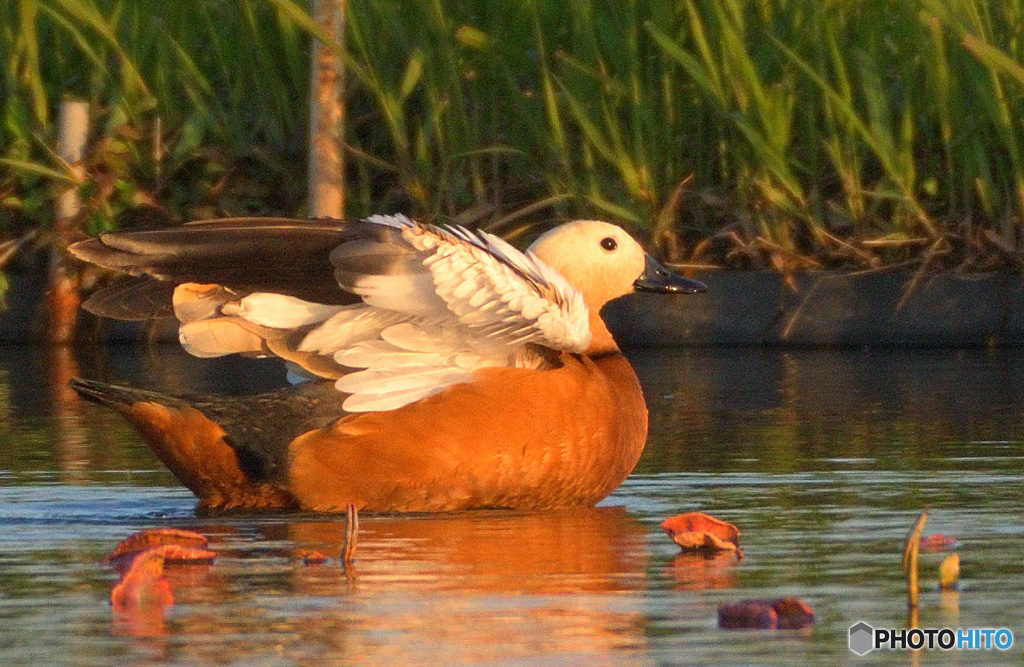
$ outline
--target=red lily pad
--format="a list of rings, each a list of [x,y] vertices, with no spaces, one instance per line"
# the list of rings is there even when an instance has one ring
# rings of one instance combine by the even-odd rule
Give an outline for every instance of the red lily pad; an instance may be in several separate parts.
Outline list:
[[[922,537],[919,542],[919,547],[920,551],[931,552],[938,552],[952,550],[957,546],[957,539],[940,534],[934,534],[926,537]]]
[[[327,562],[329,558],[320,552],[311,550],[302,553],[302,560],[305,565],[319,565]]]
[[[131,566],[111,592],[111,602],[116,612],[151,607],[165,607],[173,604],[173,596],[170,585],[164,576],[164,555],[160,549],[153,549],[140,554],[132,561]]]
[[[744,600],[739,602],[723,604],[718,608],[718,626],[723,629],[776,629],[778,625],[778,617],[776,611],[768,601],[760,600]]]
[[[738,545],[739,530],[735,525],[701,512],[688,512],[665,520],[660,525],[673,541],[686,550],[719,551],[732,551],[738,560],[744,556]]]
[[[132,566],[134,560],[143,554],[153,551],[158,551],[164,556],[164,564],[170,566],[207,565],[213,561],[216,556],[216,552],[204,549],[172,544],[165,544],[140,552],[129,552],[116,556],[108,556],[104,561],[113,566],[115,570],[122,574]]]
[[[723,629],[762,629],[783,630],[802,629],[814,625],[815,619],[813,611],[804,601],[796,597],[789,597],[771,600],[751,599],[721,605],[718,610],[718,626]]]
[[[104,562],[112,562],[127,556],[133,556],[149,549],[165,545],[173,545],[197,549],[207,549],[209,542],[208,538],[198,533],[186,530],[170,528],[160,528],[143,530],[130,536],[117,545],[113,552],[104,558]]]
[[[809,605],[798,597],[791,596],[785,598],[774,600],[773,605],[778,618],[778,629],[801,629],[812,626],[815,622],[815,615]]]
[[[212,562],[216,556],[216,552],[200,548],[196,548],[174,544],[167,544],[155,548],[154,550],[160,551],[164,557],[165,565],[175,565],[179,564],[192,565],[199,565],[208,564]]]

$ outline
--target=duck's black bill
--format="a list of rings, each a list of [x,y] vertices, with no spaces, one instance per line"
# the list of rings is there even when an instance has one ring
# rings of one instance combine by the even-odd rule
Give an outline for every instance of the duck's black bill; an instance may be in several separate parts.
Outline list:
[[[689,294],[706,292],[707,288],[703,283],[680,276],[670,271],[647,254],[644,273],[634,282],[634,287],[639,291],[643,291],[659,293],[678,293]]]

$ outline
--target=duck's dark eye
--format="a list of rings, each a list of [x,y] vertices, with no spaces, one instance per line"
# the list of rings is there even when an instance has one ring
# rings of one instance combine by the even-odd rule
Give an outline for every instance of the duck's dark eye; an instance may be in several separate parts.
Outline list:
[[[600,244],[603,249],[607,251],[614,251],[617,247],[617,241],[611,237],[607,237],[601,240]]]

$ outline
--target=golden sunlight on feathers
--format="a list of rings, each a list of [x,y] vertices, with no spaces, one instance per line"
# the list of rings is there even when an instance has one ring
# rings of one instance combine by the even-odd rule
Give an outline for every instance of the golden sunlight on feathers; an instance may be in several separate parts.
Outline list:
[[[76,380],[72,385],[84,396],[116,407],[132,421],[165,463],[208,506],[279,506],[331,511],[349,506],[378,511],[433,511],[488,507],[535,509],[594,504],[609,493],[632,471],[646,440],[647,414],[638,380],[599,316],[606,302],[637,290],[692,293],[704,287],[663,270],[623,229],[600,221],[573,221],[549,231],[523,253],[495,236],[456,227],[434,227],[395,214],[353,222],[263,220],[215,222],[152,233],[107,234],[71,247],[80,258],[178,284],[173,300],[183,346],[198,357],[235,353],[279,356],[289,364],[291,378],[313,380],[292,390],[248,398],[208,400],[203,404],[167,397],[168,408],[149,395],[133,398],[135,390]],[[270,251],[281,246],[279,235],[287,235],[293,264],[311,269],[304,275],[290,272]],[[109,312],[119,312],[112,297],[99,298]]]

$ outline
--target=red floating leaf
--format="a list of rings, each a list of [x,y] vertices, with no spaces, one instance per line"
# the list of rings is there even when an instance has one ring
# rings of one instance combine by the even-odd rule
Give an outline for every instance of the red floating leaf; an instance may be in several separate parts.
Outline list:
[[[667,519],[660,524],[662,529],[679,545],[685,550],[726,550],[734,552],[739,560],[744,556],[738,545],[739,530],[735,525],[700,512],[689,512]]]
[[[806,603],[797,597],[788,597],[779,599],[769,600],[750,599],[721,605],[718,611],[718,626],[723,629],[778,629],[783,630],[802,629],[813,625],[815,621],[814,613]]]
[[[309,551],[302,553],[302,559],[304,564],[309,565],[317,565],[325,563],[328,561],[328,557],[317,551]]]
[[[931,552],[936,552],[952,550],[957,546],[957,539],[939,534],[934,534],[929,536],[920,538],[919,547],[920,551]]]
[[[164,557],[165,564],[170,565],[182,564],[195,565],[210,564],[216,556],[215,552],[205,549],[185,546],[174,544],[167,544],[151,549],[161,552]]]
[[[162,528],[158,529],[147,529],[134,534],[122,541],[111,554],[104,558],[104,562],[111,562],[126,556],[131,556],[155,547],[166,545],[174,545],[198,549],[206,549],[209,542],[208,538],[198,533],[186,530],[170,528]]]
[[[156,546],[141,552],[127,552],[116,556],[112,555],[107,557],[104,561],[113,566],[115,570],[122,574],[132,566],[134,560],[142,554],[152,551],[158,551],[164,555],[165,565],[177,566],[184,565],[206,565],[211,563],[216,556],[215,552],[204,549],[174,544]]]
[[[131,566],[111,592],[111,602],[115,610],[122,611],[154,606],[163,607],[173,603],[173,595],[169,584],[164,576],[164,555],[160,549],[152,549],[137,556],[132,562]]]
[[[777,613],[768,601],[760,600],[744,600],[739,602],[723,604],[718,608],[718,626],[723,629],[776,629],[778,625]]]
[[[804,601],[797,597],[792,596],[772,601],[772,605],[776,612],[778,619],[778,629],[801,629],[812,626],[815,622],[815,616],[812,609]]]

